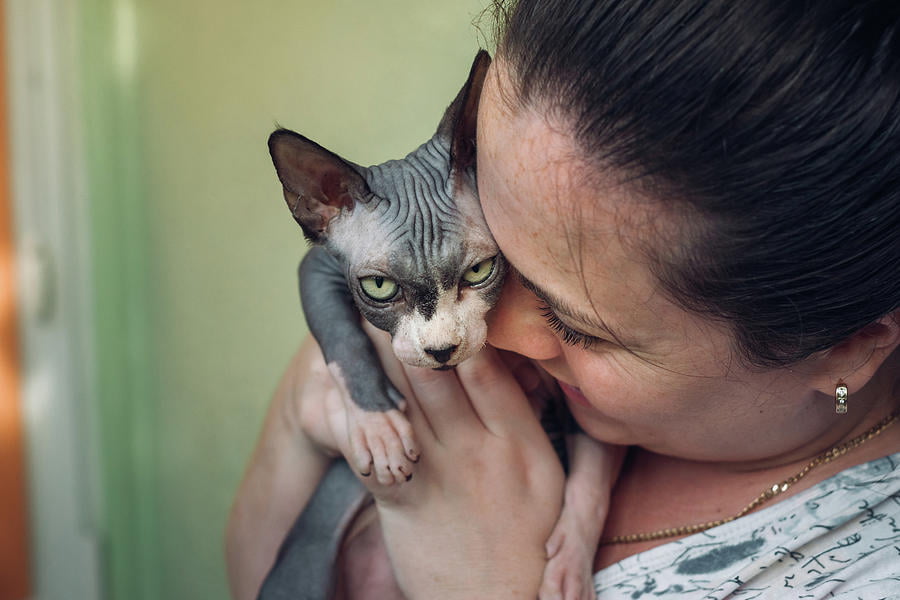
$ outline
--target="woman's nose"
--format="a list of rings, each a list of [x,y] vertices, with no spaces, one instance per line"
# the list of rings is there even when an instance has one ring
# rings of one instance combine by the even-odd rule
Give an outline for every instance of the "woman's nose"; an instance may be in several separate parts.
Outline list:
[[[561,351],[559,339],[549,328],[540,309],[541,301],[522,285],[514,273],[510,273],[506,279],[500,300],[488,316],[488,342],[494,347],[515,352],[535,360],[549,360],[558,356]]]

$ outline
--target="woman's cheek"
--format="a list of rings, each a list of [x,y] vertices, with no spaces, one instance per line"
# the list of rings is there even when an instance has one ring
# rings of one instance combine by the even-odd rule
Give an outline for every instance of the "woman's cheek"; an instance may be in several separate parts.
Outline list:
[[[587,351],[579,349],[569,359],[569,364],[577,383],[581,396],[574,395],[569,399],[575,402],[581,401],[582,408],[591,409],[611,416],[624,414],[641,409],[644,403],[656,396],[652,383],[655,379],[652,373],[640,365],[630,364],[629,358],[634,359],[631,354],[627,357],[617,356],[617,350],[603,351]]]

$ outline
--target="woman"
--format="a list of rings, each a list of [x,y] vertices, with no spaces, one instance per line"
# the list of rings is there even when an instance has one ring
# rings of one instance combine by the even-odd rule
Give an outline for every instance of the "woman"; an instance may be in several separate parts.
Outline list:
[[[900,490],[900,293],[900,14],[894,2],[736,0],[521,1],[510,9],[483,92],[478,125],[478,181],[485,219],[514,270],[490,323],[489,344],[529,359],[558,381],[575,420],[594,439],[631,448],[614,488],[585,499],[609,513],[594,563],[599,597],[727,597],[753,591],[760,597],[884,597],[897,592]],[[410,483],[387,490],[370,481],[394,574],[408,598],[530,598],[558,593],[541,584],[546,541],[561,504],[562,474],[519,385],[525,365],[489,349],[453,372],[426,372],[387,365],[410,385],[410,419],[422,434],[423,463]],[[291,482],[300,467],[291,462],[292,407],[306,394],[337,394],[309,347],[288,368],[234,509],[228,540],[233,582],[256,586],[292,519]],[[358,545],[380,537],[362,534]]]

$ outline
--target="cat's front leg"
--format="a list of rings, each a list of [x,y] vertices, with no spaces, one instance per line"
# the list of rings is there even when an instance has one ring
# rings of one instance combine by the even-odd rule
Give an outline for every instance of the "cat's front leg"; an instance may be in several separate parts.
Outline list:
[[[359,368],[351,369],[357,373],[347,373],[341,364],[335,361],[328,364],[332,376],[342,389],[352,455],[346,458],[362,476],[375,476],[380,484],[385,485],[404,482],[410,479],[419,456],[413,430],[407,418],[401,409],[405,408],[405,401],[388,380],[383,388],[376,393],[368,383],[372,380],[367,376],[360,377]],[[397,407],[385,409],[380,408],[368,409],[357,398],[371,398],[385,395],[390,397]]]
[[[342,388],[348,428],[353,454],[348,460],[356,471],[365,476],[374,475],[381,484],[400,483],[410,478],[419,453],[414,433],[403,412],[405,402],[402,395],[391,382],[383,370],[378,354],[370,338],[362,328],[359,313],[354,303],[339,263],[321,247],[312,247],[302,262],[299,271],[301,299],[310,330],[320,346],[331,374]]]
[[[608,510],[610,494],[624,458],[625,448],[601,443],[580,432],[568,435],[569,472],[566,482],[564,504],[558,521],[546,545],[548,558],[539,595],[539,600],[594,600],[596,596],[593,581],[593,563]]]

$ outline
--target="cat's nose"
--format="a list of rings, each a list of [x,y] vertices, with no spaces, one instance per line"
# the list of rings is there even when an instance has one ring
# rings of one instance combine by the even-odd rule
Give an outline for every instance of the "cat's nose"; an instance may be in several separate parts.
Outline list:
[[[424,351],[435,359],[439,363],[443,364],[449,361],[453,353],[458,347],[458,345],[452,345],[442,348],[425,348]]]

